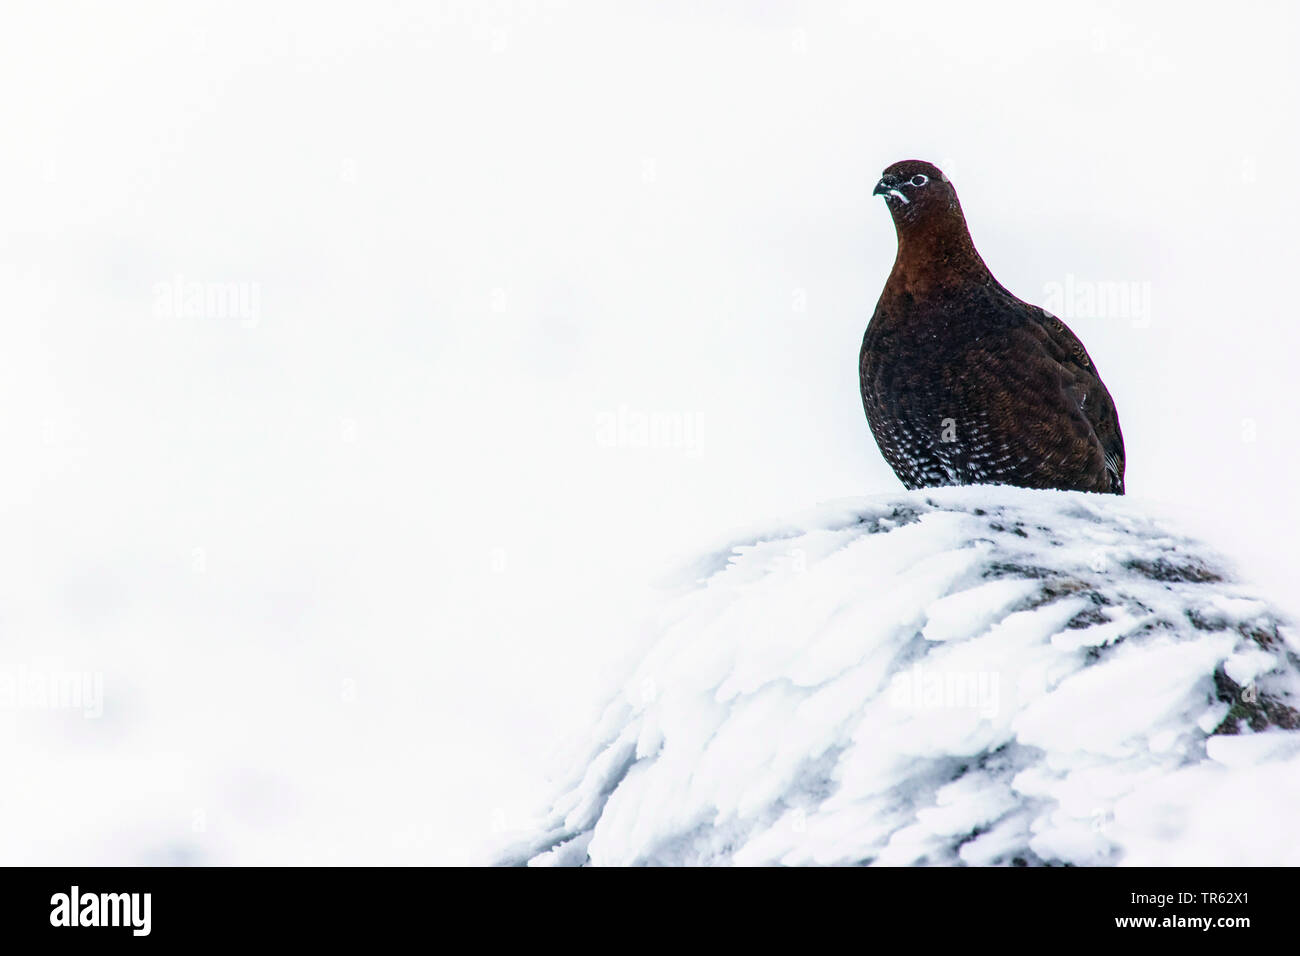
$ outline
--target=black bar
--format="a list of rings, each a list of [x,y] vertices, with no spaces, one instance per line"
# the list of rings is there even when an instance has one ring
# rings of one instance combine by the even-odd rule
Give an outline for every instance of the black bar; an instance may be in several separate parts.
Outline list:
[[[312,941],[324,943],[400,941],[411,934],[441,939],[448,926],[475,927],[481,944],[513,937],[539,945],[571,934],[615,944],[600,927],[612,919],[631,943],[647,933],[659,940],[758,935],[787,932],[882,941],[895,932],[917,943],[997,941],[1020,931],[1049,934],[1043,940],[1130,940],[1140,946],[1201,936],[1229,946],[1294,937],[1294,906],[1289,901],[1290,870],[1229,868],[1137,869],[1025,868],[732,870],[557,872],[519,869],[265,868],[33,868],[4,870],[0,910],[7,941],[98,943]],[[61,897],[69,903],[74,885],[86,915],[119,913],[119,927],[54,925]],[[149,894],[148,934],[143,934],[143,895],[130,910],[121,896],[99,905],[105,893]],[[1133,919],[1155,921],[1147,925],[1119,925]]]

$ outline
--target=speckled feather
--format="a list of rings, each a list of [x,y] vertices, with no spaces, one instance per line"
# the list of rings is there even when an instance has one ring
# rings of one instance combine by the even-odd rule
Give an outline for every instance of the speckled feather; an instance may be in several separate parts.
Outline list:
[[[860,355],[861,394],[869,425],[886,460],[907,488],[984,483],[1123,494],[1124,448],[1115,406],[1083,344],[1058,318],[1015,297],[994,278],[974,248],[954,189],[936,166],[908,160],[888,168],[875,192],[885,195],[898,232],[899,254],[865,335]]]

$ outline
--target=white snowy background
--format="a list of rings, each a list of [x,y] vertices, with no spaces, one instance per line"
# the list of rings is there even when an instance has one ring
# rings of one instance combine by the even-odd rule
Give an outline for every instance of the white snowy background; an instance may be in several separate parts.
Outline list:
[[[1119,407],[1128,449],[1128,493],[1235,560],[1243,580],[1292,613],[1297,529],[1294,263],[1298,261],[1300,68],[1294,56],[1300,13],[1283,2],[1200,9],[1181,4],[534,3],[7,3],[0,21],[0,271],[4,534],[0,552],[0,675],[101,675],[102,715],[0,700],[0,861],[8,863],[418,863],[480,860],[483,845],[531,824],[558,746],[584,733],[644,636],[639,630],[658,574],[730,533],[837,498],[898,490],[865,425],[857,390],[857,348],[894,254],[893,226],[871,188],[884,165],[908,156],[936,161],[956,183],[980,252],[1006,287],[1059,313],[1085,341]],[[248,297],[248,314],[176,314],[159,289],[233,285]],[[1093,294],[1120,287],[1137,293],[1120,309]],[[647,418],[673,426],[641,441]]]

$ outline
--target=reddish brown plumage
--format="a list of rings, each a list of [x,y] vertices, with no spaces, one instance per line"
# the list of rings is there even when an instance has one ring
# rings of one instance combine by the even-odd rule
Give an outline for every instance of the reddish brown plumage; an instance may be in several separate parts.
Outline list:
[[[1013,296],[995,280],[973,245],[954,189],[942,172],[929,163],[911,160],[889,166],[874,192],[885,196],[899,236],[896,260],[863,341],[860,357],[861,394],[869,424],[883,455],[906,487],[985,483],[1124,494],[1124,446],[1114,404],[1081,342],[1058,318]]]

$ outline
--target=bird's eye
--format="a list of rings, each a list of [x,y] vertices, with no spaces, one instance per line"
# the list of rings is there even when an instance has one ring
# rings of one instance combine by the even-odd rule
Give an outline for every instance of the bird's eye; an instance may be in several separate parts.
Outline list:
[[[925,174],[916,174],[911,178],[910,183],[914,186],[922,186],[928,183],[929,179]]]

